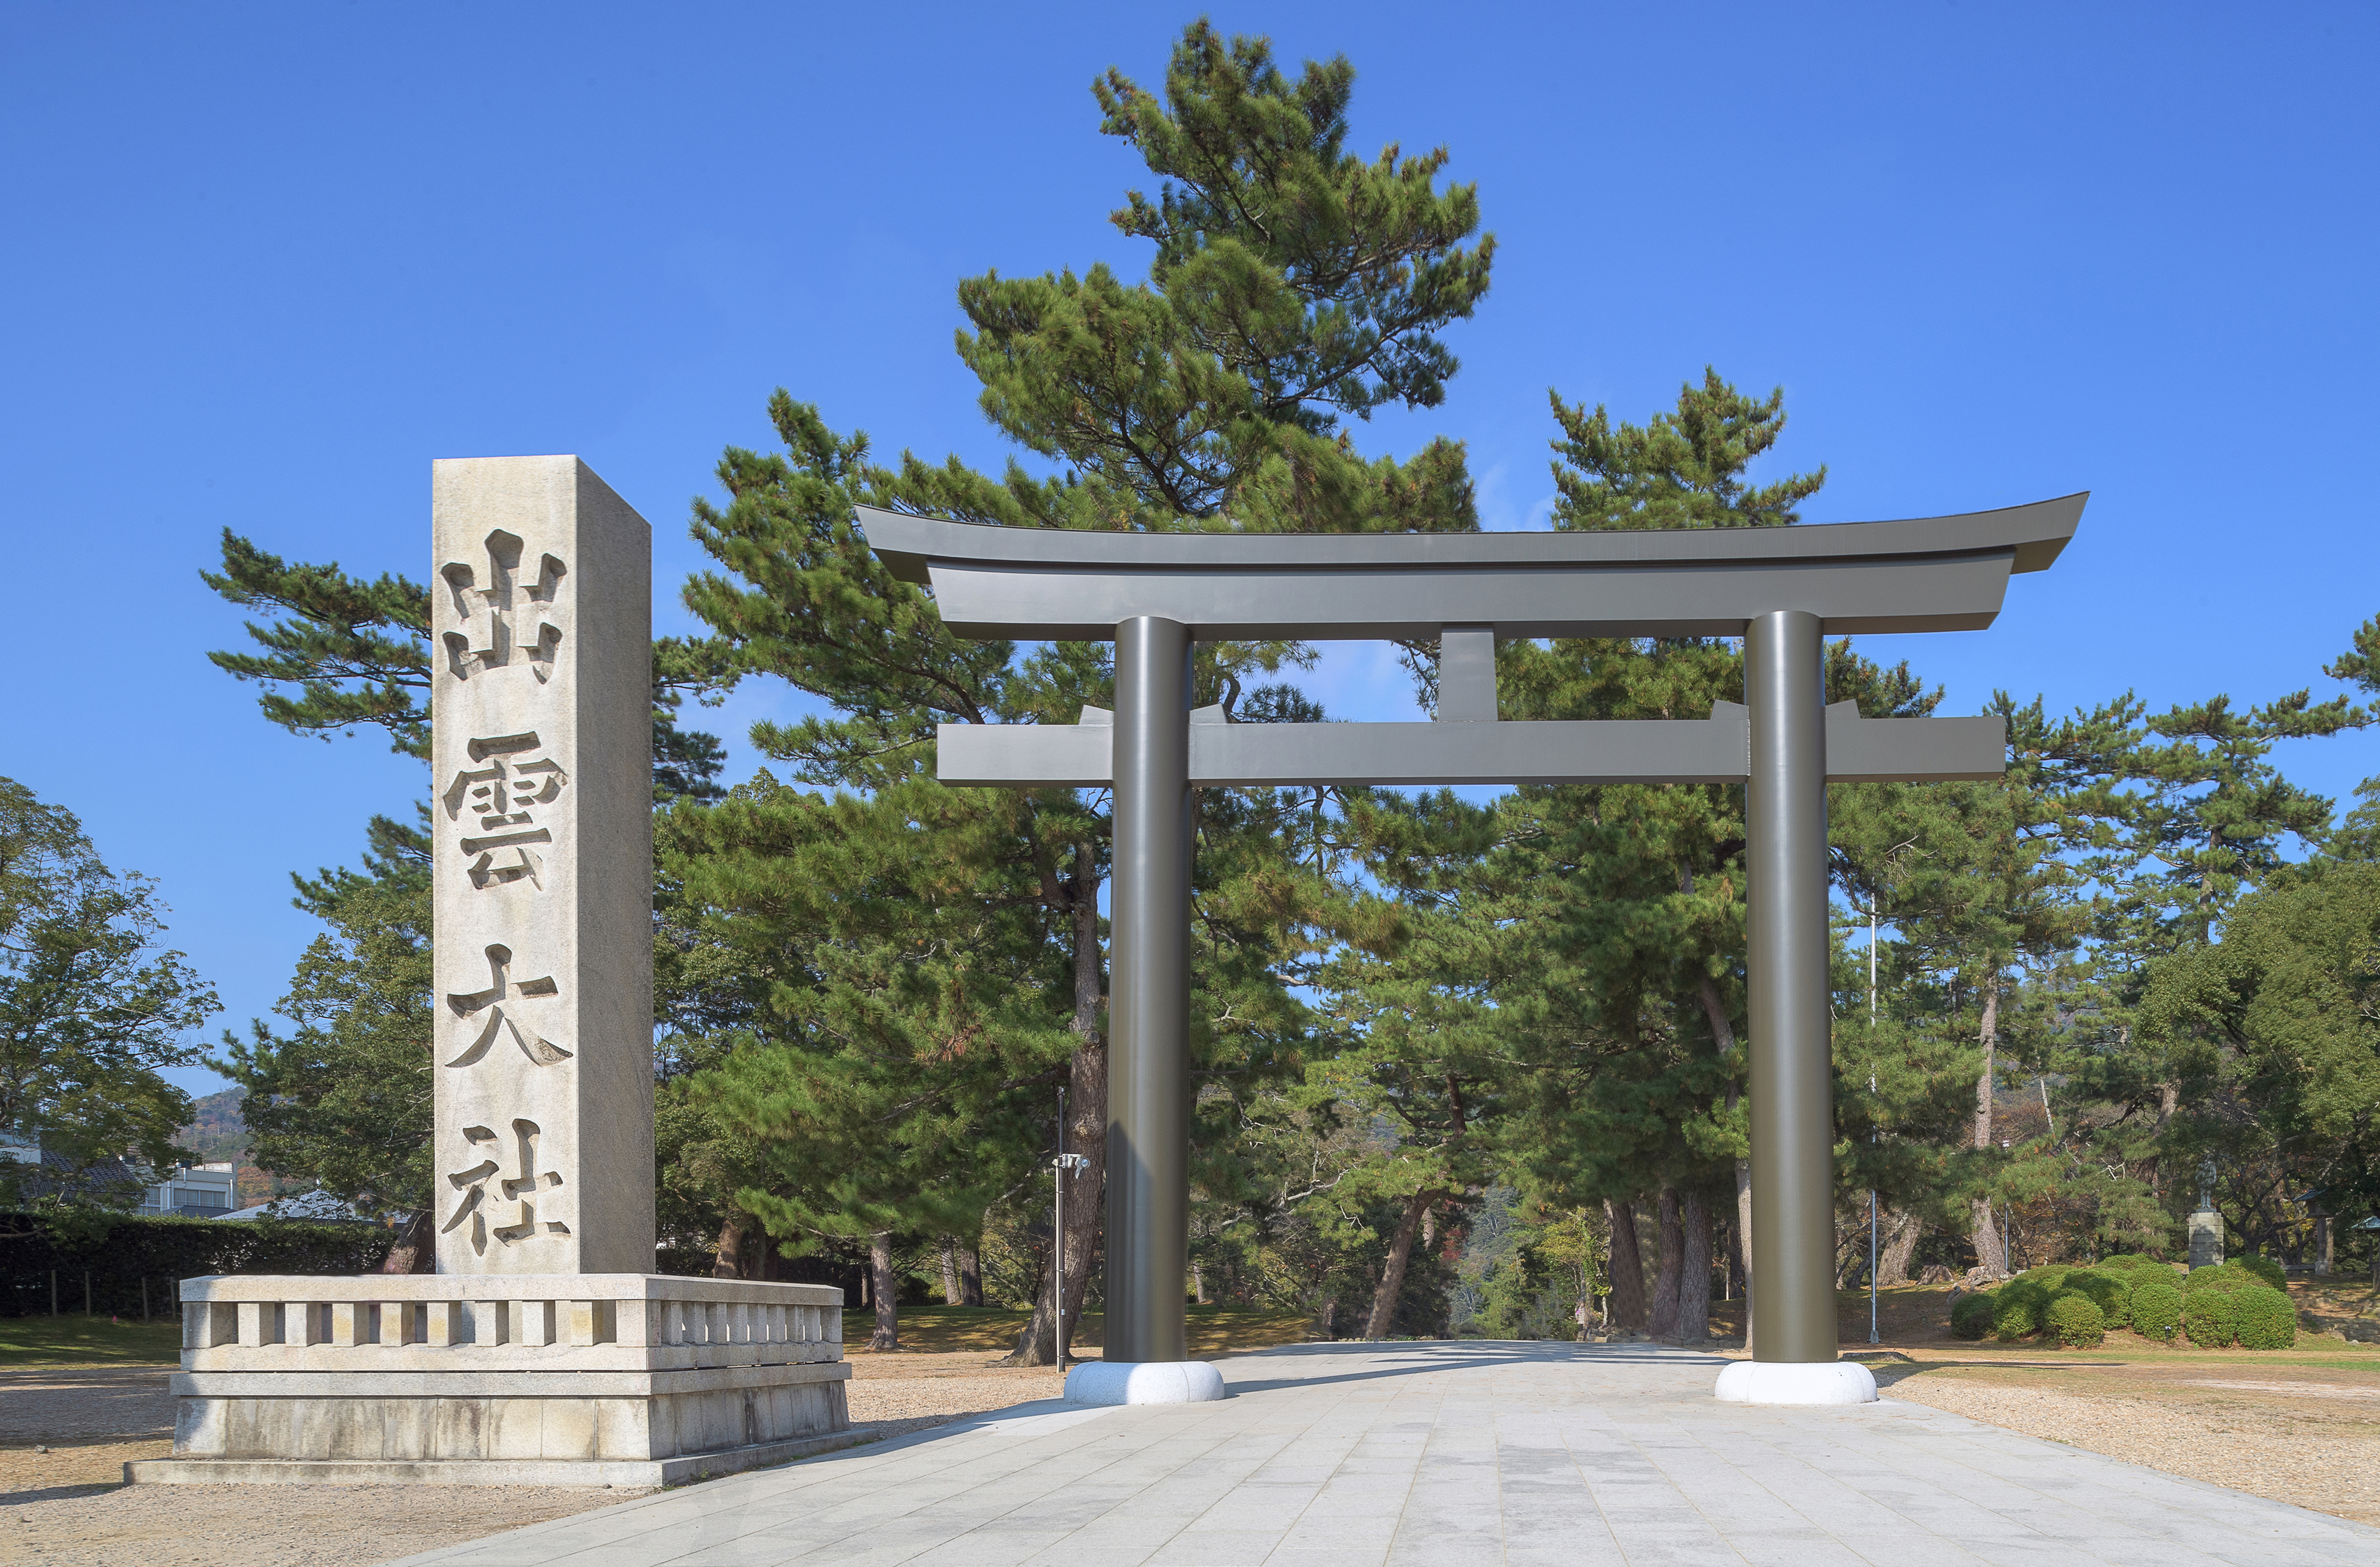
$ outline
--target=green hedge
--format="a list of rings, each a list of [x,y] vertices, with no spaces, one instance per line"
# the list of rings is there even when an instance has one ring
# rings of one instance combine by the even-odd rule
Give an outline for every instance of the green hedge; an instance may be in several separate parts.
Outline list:
[[[2125,1327],[2130,1321],[2130,1277],[2111,1270],[2090,1269],[2069,1272],[2062,1288],[2086,1294],[2098,1308],[2105,1327]]]
[[[1997,1290],[1993,1330],[2000,1342],[2011,1342],[2039,1332],[2043,1329],[2052,1292],[2039,1278],[2022,1274]]]
[[[0,1214],[0,1317],[41,1316],[51,1311],[54,1282],[58,1310],[101,1314],[139,1317],[145,1302],[152,1318],[170,1317],[175,1289],[181,1279],[225,1273],[322,1275],[374,1272],[394,1243],[395,1233],[379,1225],[270,1221],[244,1221],[103,1215],[63,1226],[27,1214]]]
[[[2155,1340],[2171,1340],[2180,1323],[2184,1298],[2181,1291],[2160,1279],[2135,1285],[2129,1297],[2131,1328],[2135,1333]]]
[[[2283,1265],[2271,1258],[2257,1255],[2243,1255],[2226,1263],[2225,1268],[2236,1268],[2252,1273],[2265,1285],[2276,1290],[2286,1292],[2287,1277]]]
[[[2228,1347],[2236,1338],[2239,1295],[2229,1289],[2202,1288],[2190,1293],[2185,1300],[2184,1325],[2191,1342],[2205,1348]]]
[[[2289,1348],[2294,1344],[2297,1325],[2295,1307],[2284,1291],[2271,1287],[2240,1291],[2228,1297],[2235,1306],[2237,1342],[2241,1348],[2252,1350],[2275,1350]]]
[[[2092,1296],[2079,1290],[2059,1291],[2052,1299],[2046,1310],[2047,1327],[2056,1333],[2061,1345],[2070,1348],[2095,1347],[2103,1342],[2106,1320],[2099,1306]]]
[[[1979,1292],[1962,1297],[1953,1304],[1950,1315],[1950,1330],[1955,1338],[1972,1341],[1980,1340],[1993,1330],[1998,1299],[1993,1292]]]
[[[2216,1267],[2192,1269],[2186,1275],[2185,1293],[2193,1294],[2201,1291],[2237,1292],[2260,1288],[2286,1291],[2286,1276],[2279,1265],[2263,1257],[2236,1257]]]

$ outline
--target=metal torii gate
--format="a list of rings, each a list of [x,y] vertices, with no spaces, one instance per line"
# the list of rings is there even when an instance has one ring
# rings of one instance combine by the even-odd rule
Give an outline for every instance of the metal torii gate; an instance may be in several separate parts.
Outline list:
[[[2010,573],[2046,570],[2073,535],[2087,493],[1996,511],[1902,521],[1693,531],[1343,535],[1097,532],[984,527],[857,508],[868,542],[898,578],[932,587],[944,625],[964,637],[1115,641],[1115,711],[1073,725],[940,725],[940,778],[953,785],[1113,787],[1105,1362],[1070,1392],[1098,1402],[1165,1402],[1222,1396],[1219,1375],[1185,1361],[1188,937],[1193,787],[1238,785],[1682,783],[1747,783],[1749,1031],[1755,1359],[1728,1367],[1718,1395],[1749,1402],[1838,1403],[1876,1397],[1865,1368],[1836,1360],[1826,783],[1992,778],[2005,771],[2005,735],[1998,718],[1870,719],[1823,699],[1823,638],[1828,635],[1984,629],[1998,616]],[[1439,638],[1441,679],[1435,723],[1234,725],[1189,703],[1189,648],[1197,640]],[[1497,638],[1743,636],[1746,704],[1718,703],[1707,719],[1499,723],[1494,662]]]

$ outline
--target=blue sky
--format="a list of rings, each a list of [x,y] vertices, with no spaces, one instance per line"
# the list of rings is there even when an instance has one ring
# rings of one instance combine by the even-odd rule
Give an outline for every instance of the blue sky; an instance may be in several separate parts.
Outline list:
[[[1187,6],[100,6],[20,3],[0,9],[0,277],[8,303],[0,383],[0,544],[17,623],[0,770],[79,814],[110,863],[160,879],[178,943],[221,989],[233,1026],[270,1007],[313,927],[288,905],[287,872],[353,858],[366,815],[406,808],[419,770],[365,737],[327,746],[274,731],[203,652],[239,642],[238,615],[197,581],[225,526],[290,556],[425,577],[429,463],[435,456],[578,452],[655,524],[658,623],[692,630],[674,589],[700,563],[683,525],[723,444],[765,443],[764,399],[781,383],[887,451],[1004,460],[950,346],[960,276],[1146,261],[1104,219],[1147,170],[1097,130],[1088,81],[1111,65],[1155,86]],[[1544,526],[1548,385],[1641,421],[1709,363],[1747,388],[1784,387],[1791,419],[1779,464],[1830,468],[1807,521],[1923,515],[2094,492],[2078,542],[1985,634],[1871,640],[1870,652],[1912,658],[1968,712],[1999,686],[2068,708],[2134,687],[2154,703],[2334,688],[2318,672],[2380,604],[2372,500],[2376,16],[2369,6],[1934,5],[1853,6],[1217,6],[1219,27],[1270,34],[1285,60],[1345,52],[1359,70],[1351,148],[1448,146],[1501,244],[1490,298],[1449,340],[1464,362],[1444,407],[1358,428],[1366,450],[1406,452],[1439,431],[1467,441],[1488,527]],[[1309,683],[1340,716],[1389,716],[1411,706],[1391,658],[1346,646]],[[2295,748],[2291,774],[2341,796],[2380,766],[2380,732]],[[753,687],[710,716],[749,773],[744,726],[795,704]]]

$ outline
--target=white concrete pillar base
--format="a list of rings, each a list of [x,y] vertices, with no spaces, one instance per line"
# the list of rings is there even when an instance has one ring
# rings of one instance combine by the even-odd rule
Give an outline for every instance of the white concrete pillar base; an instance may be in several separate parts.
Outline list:
[[[1876,1381],[1868,1367],[1857,1362],[1807,1363],[1760,1362],[1734,1361],[1721,1371],[1714,1393],[1718,1401],[1751,1404],[1800,1405],[1836,1405],[1875,1402],[1879,1398]]]
[[[1180,1403],[1218,1401],[1228,1396],[1220,1374],[1212,1365],[1201,1362],[1123,1362],[1086,1361],[1069,1370],[1064,1393],[1070,1403],[1092,1405]]]

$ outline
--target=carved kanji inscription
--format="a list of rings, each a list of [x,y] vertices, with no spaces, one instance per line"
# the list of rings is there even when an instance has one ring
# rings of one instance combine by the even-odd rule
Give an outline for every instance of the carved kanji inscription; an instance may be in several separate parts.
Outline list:
[[[460,1053],[445,1063],[452,1068],[468,1066],[480,1062],[501,1037],[508,1037],[529,1061],[543,1067],[569,1059],[573,1052],[540,1037],[522,1017],[522,1002],[559,996],[559,987],[551,976],[514,982],[508,975],[514,954],[503,944],[492,944],[483,949],[492,975],[491,988],[478,992],[448,993],[445,999],[452,1014],[478,1031]]]
[[[473,887],[481,890],[525,879],[542,891],[544,862],[536,846],[552,843],[552,832],[540,820],[567,788],[568,777],[559,763],[542,755],[539,735],[533,732],[471,739],[466,747],[470,760],[485,765],[457,771],[441,797],[450,821],[472,817],[479,831],[460,838],[461,854],[475,860],[468,871]]]
[[[509,1247],[541,1234],[565,1235],[570,1233],[566,1222],[538,1220],[535,1204],[538,1193],[560,1187],[565,1183],[559,1172],[537,1170],[540,1129],[535,1122],[516,1118],[511,1122],[518,1174],[504,1177],[499,1158],[500,1137],[492,1128],[475,1125],[463,1128],[463,1136],[473,1151],[487,1154],[478,1163],[446,1176],[459,1196],[455,1209],[441,1228],[445,1233],[468,1223],[475,1255],[484,1255],[490,1237]]]
[[[527,663],[540,683],[549,680],[564,632],[551,622],[561,579],[568,568],[552,553],[541,554],[534,578],[522,580],[523,540],[500,528],[486,536],[484,568],[467,562],[448,562],[440,572],[449,589],[453,613],[464,628],[445,632],[442,638],[453,674],[463,679]]]

